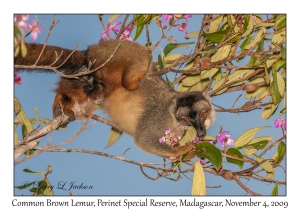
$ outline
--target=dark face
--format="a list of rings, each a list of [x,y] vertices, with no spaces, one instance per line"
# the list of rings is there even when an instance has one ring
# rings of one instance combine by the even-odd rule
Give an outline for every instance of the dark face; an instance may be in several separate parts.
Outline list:
[[[197,131],[199,137],[202,138],[206,135],[206,131],[210,126],[212,123],[214,119],[214,111],[211,106],[210,103],[209,99],[204,96],[201,92],[190,92],[177,99],[177,108],[175,114],[175,116],[178,122],[183,126],[193,126]]]

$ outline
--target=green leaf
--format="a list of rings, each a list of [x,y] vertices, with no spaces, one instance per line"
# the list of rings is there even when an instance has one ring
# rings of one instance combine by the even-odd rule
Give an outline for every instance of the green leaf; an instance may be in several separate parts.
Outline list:
[[[199,144],[195,146],[196,153],[199,157],[206,158],[209,160],[217,171],[221,168],[222,164],[222,155],[221,151],[217,147],[210,143],[206,142],[200,142]]]
[[[282,43],[282,42],[285,43],[286,41],[286,31],[282,31],[282,32],[275,34],[274,35],[272,38],[272,42],[271,40],[273,48],[277,46],[274,46],[277,44],[278,45]]]
[[[199,32],[190,32],[189,34],[188,32],[189,38],[199,37],[197,36],[199,36]]]
[[[177,59],[182,55],[180,54],[170,54],[164,57],[164,61],[172,61]]]
[[[191,195],[194,196],[202,196],[206,195],[206,183],[204,171],[202,166],[199,161],[196,161],[194,168],[194,173],[193,177],[192,186]]]
[[[237,147],[242,147],[249,143],[254,137],[257,133],[259,131],[265,128],[270,127],[268,126],[258,126],[260,127],[256,127],[248,130],[243,133],[238,137],[234,143],[234,146]]]
[[[275,23],[273,22],[262,22],[260,23],[255,25],[254,28],[263,27],[271,27],[275,26]]]
[[[26,167],[23,171],[27,173],[32,173],[38,175],[42,175],[45,173],[41,172],[35,172],[28,169]]]
[[[236,70],[231,74],[228,76],[228,82],[231,82],[242,79],[250,74],[251,74],[256,70],[250,69],[244,69],[242,70]],[[230,85],[232,86],[236,86],[244,83],[246,81],[244,81],[234,84]]]
[[[278,15],[275,19],[275,29],[278,30],[286,26],[286,15],[284,14],[280,14],[282,15]]]
[[[223,15],[218,15],[213,19],[215,20],[211,21],[209,28],[209,33],[213,33],[217,31],[219,28],[220,24],[221,24],[223,19]]]
[[[116,15],[112,15],[112,17],[108,19],[109,24],[110,23],[113,23],[117,18],[121,16],[120,14],[114,14]]]
[[[242,52],[246,51],[245,50],[245,46],[249,45],[250,43],[251,38],[249,34],[245,39],[240,46]]]
[[[276,72],[273,76],[273,81],[270,86],[272,95],[272,100],[274,103],[275,104],[279,103],[283,97],[285,89],[285,82],[283,78],[279,72]]]
[[[244,154],[245,156],[249,156],[255,153],[256,151],[257,153],[257,149],[251,148],[245,148],[244,150]]]
[[[283,99],[283,106],[281,111],[279,112],[278,116],[280,116],[286,112],[286,94],[284,94]]]
[[[214,137],[209,135],[205,135],[207,136],[203,137],[203,140],[207,140],[205,141],[211,140],[215,141],[217,139]]]
[[[196,42],[188,42],[186,43],[171,43],[165,46],[167,47],[164,48],[164,52],[163,50],[165,56],[167,56],[167,54],[169,54],[172,50],[182,47],[187,46],[191,44],[193,44]]]
[[[185,86],[189,87],[190,86],[194,85],[199,82],[200,82],[201,79],[200,74],[196,74],[192,75],[187,75],[187,77],[185,77],[182,81],[182,85]]]
[[[284,59],[285,61],[286,57],[286,48],[285,47],[281,47],[280,53],[282,57],[282,59]]]
[[[246,17],[245,21],[243,25],[243,31],[244,31],[242,35],[242,37],[249,36],[253,30],[254,26],[254,22],[252,18],[251,19],[251,15],[246,15]]]
[[[274,187],[271,194],[273,196],[278,196],[278,184],[277,181],[274,185]]]
[[[38,195],[43,195],[45,190],[47,187],[47,182],[44,180],[42,180],[38,182],[38,186],[37,191],[36,191]]]
[[[263,119],[267,119],[271,117],[273,115],[277,108],[279,104],[278,102],[276,105],[272,104],[267,105],[262,112],[261,117]]]
[[[34,107],[35,113],[37,117],[39,113],[39,112],[37,107]]]
[[[19,35],[21,35],[21,31],[20,30],[17,26],[18,25],[14,24],[14,37],[17,37]],[[17,38],[15,38],[15,39],[16,39]]]
[[[284,142],[280,142],[278,145],[277,149],[278,155],[276,162],[277,163],[278,163],[282,160],[286,153],[286,146]]]
[[[174,87],[173,83],[169,80],[167,74],[165,74],[166,79],[166,83],[167,82],[169,86],[173,88]]]
[[[17,108],[18,113],[16,113],[18,121],[23,124],[24,128],[23,127],[24,133],[23,132],[23,137],[24,139],[26,135],[32,131],[32,126],[29,120],[20,103],[16,97],[14,99],[14,103]]]
[[[182,82],[180,82],[177,89],[178,92],[187,92],[189,89],[189,87],[185,86],[182,85]]]
[[[22,39],[20,45],[21,49],[21,53],[22,57],[26,57],[27,53],[27,48],[25,44],[24,39]]]
[[[219,70],[219,68],[212,68],[208,70],[201,71],[201,79],[206,79],[215,75]]]
[[[18,134],[17,132],[14,132],[14,145],[17,145],[19,143],[19,139]]]
[[[211,62],[216,62],[222,60],[227,57],[231,49],[231,45],[226,45],[224,46],[223,46],[217,50],[217,51],[211,58]]]
[[[114,144],[121,136],[122,134],[122,132],[112,127],[109,135],[107,144],[105,148],[107,148]]]
[[[264,162],[261,164],[259,165],[266,171],[270,173],[273,173],[274,171],[274,169],[270,161],[265,161],[263,159],[258,156],[256,156],[256,159],[260,164],[263,160]]]
[[[274,176],[275,172],[268,172],[266,170],[266,180],[274,180]],[[275,169],[273,170],[275,171]]]
[[[189,91],[203,91],[207,86],[210,81],[208,78],[207,79],[203,79],[199,82],[192,86]]]
[[[248,92],[245,94],[245,98],[249,99],[254,98],[257,96],[259,96],[263,93],[268,89],[266,86],[262,86],[256,89],[256,90],[252,92]]]
[[[244,49],[248,50],[255,47],[261,40],[261,39],[264,35],[266,33],[266,29],[265,28],[261,28],[260,30],[255,37],[252,43],[249,44],[244,47]]]
[[[143,30],[144,26],[145,25],[138,25],[136,28],[136,32],[134,38],[133,39],[134,41],[139,37]]]
[[[203,36],[208,40],[214,43],[220,43],[220,42],[225,36],[228,32],[229,30],[228,26],[225,30],[219,31],[213,33],[209,33],[203,32]]]
[[[240,151],[234,148],[230,148],[227,150],[227,154],[232,156],[237,157],[241,159],[243,159],[243,155],[240,152]],[[232,163],[238,166],[240,167],[238,168],[243,168],[244,162],[239,160],[231,159],[233,158],[226,157],[227,161],[230,163]]]
[[[14,57],[17,57],[20,51],[20,47],[21,46],[17,45],[14,50]],[[14,45],[19,41],[15,36],[14,38]],[[15,27],[16,29],[16,26]]]
[[[31,186],[37,182],[30,182],[32,183],[28,183],[20,186],[17,186],[13,187],[16,188],[20,190],[26,189],[27,188]]]
[[[278,70],[286,65],[286,60],[280,60],[278,61],[274,64],[274,65],[272,69],[273,74],[275,74]]]
[[[134,21],[135,25],[140,26],[138,25],[143,25],[150,21],[151,21],[153,15],[149,14],[150,15],[146,14],[141,15],[135,22]]]
[[[184,146],[188,143],[193,141],[196,137],[197,136],[197,132],[195,128],[193,126],[189,126],[185,131],[185,132],[182,138],[180,139],[179,144],[180,146]]]
[[[224,84],[225,78],[222,79],[216,82],[212,89],[214,92],[216,90]],[[216,93],[216,95],[222,94],[223,93],[227,91],[228,87],[225,87],[223,88]]]
[[[271,136],[262,136],[257,138],[256,138],[252,140],[248,143],[248,145],[258,143],[262,141],[266,141],[265,140],[269,142],[271,142],[273,137]]]
[[[160,69],[161,70],[165,68],[165,64],[163,60],[161,55],[158,55],[158,61]]]
[[[251,148],[256,148],[254,149],[259,150],[265,148],[268,144],[269,142],[266,140],[262,140],[262,141],[254,143],[251,143],[251,142],[247,144],[248,145],[244,147]]]
[[[43,195],[48,196],[53,196],[54,195],[53,188],[50,183],[48,179],[45,179],[46,184],[47,184],[45,189],[43,193]]]

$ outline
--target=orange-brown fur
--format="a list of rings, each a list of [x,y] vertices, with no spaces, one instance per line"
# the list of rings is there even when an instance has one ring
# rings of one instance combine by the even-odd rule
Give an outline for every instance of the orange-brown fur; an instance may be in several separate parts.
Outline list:
[[[66,61],[67,57],[72,53],[72,50],[64,49],[53,46],[47,46],[37,64],[37,66],[45,66],[53,64],[57,57],[60,56],[53,66],[55,67],[61,66],[57,69],[67,74],[71,74],[83,66],[88,67],[91,61],[93,64],[90,70],[92,70],[100,66],[104,63],[113,55],[113,56],[107,64],[98,71],[90,75],[93,77],[93,90],[89,93],[84,92],[84,88],[85,84],[75,79],[67,79],[63,78],[59,81],[56,90],[55,88],[56,96],[53,105],[53,115],[56,116],[60,114],[55,111],[60,109],[60,105],[61,103],[65,113],[66,113],[70,116],[69,120],[71,121],[75,119],[75,117],[71,110],[75,102],[82,103],[87,101],[88,99],[93,100],[106,98],[118,88],[123,87],[128,90],[134,90],[138,88],[138,83],[145,74],[152,61],[151,55],[146,47],[132,42],[117,40],[109,40],[91,46],[85,51],[75,51]],[[28,51],[27,57],[23,58],[20,53],[15,59],[15,65],[33,65],[36,61],[44,46],[40,44],[26,44]],[[52,70],[40,70],[49,72]],[[65,64],[61,65],[66,59]],[[27,71],[31,71],[31,69],[27,69]],[[114,56],[113,54],[116,49]],[[120,45],[117,50],[118,45]]]

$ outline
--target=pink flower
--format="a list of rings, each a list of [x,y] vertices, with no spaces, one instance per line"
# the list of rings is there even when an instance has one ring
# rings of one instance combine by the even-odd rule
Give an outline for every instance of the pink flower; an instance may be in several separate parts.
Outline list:
[[[108,23],[110,24],[107,24],[107,32],[106,34],[106,31],[104,31],[101,33],[101,37],[103,38],[107,36],[107,34],[108,33],[110,33],[110,31],[115,31],[113,32],[117,33],[119,32],[119,28],[115,27],[120,24],[122,23],[119,21],[117,22],[116,22],[112,24]]]
[[[274,123],[274,127],[277,128],[281,127],[282,129],[286,130],[286,120],[282,119],[283,118],[279,118],[275,120]]]
[[[179,25],[178,30],[182,32],[188,31],[187,30],[187,24],[185,23],[181,23],[183,24]]]
[[[108,32],[113,31],[116,33],[118,33],[119,30],[116,26],[122,23],[119,21],[117,22],[116,22],[112,24],[109,23],[107,26],[107,28]]]
[[[22,84],[22,80],[21,76],[17,73],[14,73],[14,83],[18,84]]]
[[[163,16],[163,21],[168,21],[173,17],[175,21],[178,21],[178,18],[174,15],[166,14],[161,16]]]
[[[227,144],[231,146],[234,144],[234,140],[229,138],[232,135],[228,132],[230,131],[222,131],[224,132],[220,132],[216,137],[216,140],[223,145],[221,146],[224,147],[225,147],[226,143]]]
[[[201,139],[197,136],[192,142],[192,144],[194,144],[195,145],[200,143]]]
[[[130,28],[127,28],[121,36],[120,39],[123,40],[132,41],[134,40],[130,37],[129,36],[131,32]]]
[[[165,135],[169,134],[170,132],[170,127],[167,127],[165,130]]]
[[[169,21],[171,19],[172,15],[168,14],[162,15],[163,17],[163,21]]]
[[[23,30],[28,28],[28,26],[26,22],[24,21],[27,21],[29,17],[29,15],[28,14],[22,15],[18,14],[14,16],[14,22],[20,29],[24,29]]]
[[[164,136],[159,139],[159,143],[163,144],[167,141],[166,140],[165,136]]]
[[[200,161],[201,164],[204,165],[205,165],[205,158],[201,158]]]
[[[32,25],[28,24],[28,30],[32,31],[31,32],[31,37],[34,42],[37,38],[38,34],[42,32],[42,28],[40,27],[38,27],[37,22],[38,21],[32,20],[31,19],[32,24],[30,24]]]
[[[279,128],[279,126],[282,130],[284,135],[286,135],[286,120],[282,119],[283,118],[279,118],[274,121],[274,126],[275,128]]]
[[[186,14],[182,16],[186,19],[191,18],[192,18],[192,15],[190,14]]]

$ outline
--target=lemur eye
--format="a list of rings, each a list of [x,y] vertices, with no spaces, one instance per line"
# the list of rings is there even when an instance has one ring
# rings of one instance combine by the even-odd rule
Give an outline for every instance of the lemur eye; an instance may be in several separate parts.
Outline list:
[[[184,123],[188,123],[190,120],[186,117],[182,117],[181,121]]]
[[[200,116],[201,119],[206,117],[207,116],[207,112],[204,110],[202,110],[199,116]]]

